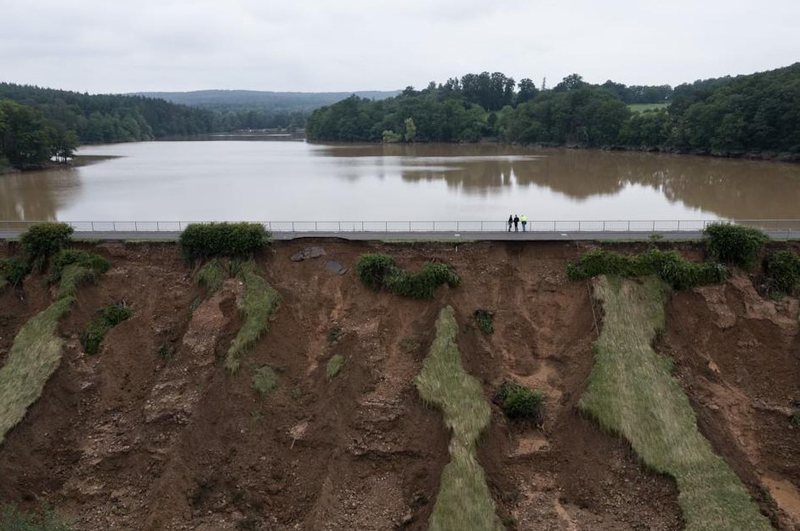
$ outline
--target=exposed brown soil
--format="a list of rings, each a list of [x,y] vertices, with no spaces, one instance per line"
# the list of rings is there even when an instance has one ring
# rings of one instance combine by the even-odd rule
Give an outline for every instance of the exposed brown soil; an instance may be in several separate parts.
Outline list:
[[[681,529],[682,523],[674,481],[643,468],[627,445],[578,415],[576,407],[590,370],[597,324],[586,283],[568,283],[563,268],[579,251],[573,243],[511,243],[389,245],[328,241],[280,243],[257,261],[283,300],[269,330],[231,376],[220,361],[241,320],[235,306],[243,286],[231,279],[212,297],[196,286],[174,245],[97,245],[114,266],[96,285],[82,288],[75,306],[59,328],[68,343],[63,362],[24,421],[11,432],[0,450],[0,499],[29,509],[52,504],[80,529],[426,529],[450,440],[439,413],[421,402],[412,384],[432,339],[435,319],[444,303],[456,308],[465,368],[482,381],[488,401],[501,381],[511,379],[542,390],[548,402],[543,427],[509,425],[495,405],[489,430],[481,441],[479,456],[505,525],[513,529]],[[797,428],[792,428],[783,409],[800,396],[796,300],[785,302],[772,314],[753,290],[747,278],[737,278],[724,286],[677,294],[669,308],[669,328],[659,348],[675,356],[679,374],[697,408],[702,429],[753,490],[763,508],[786,530],[791,519],[776,508],[765,488],[788,503],[800,481]],[[403,267],[416,268],[431,258],[450,262],[464,279],[460,289],[441,288],[434,301],[413,301],[365,289],[352,270],[358,255],[369,250],[391,253]],[[23,322],[50,303],[45,278],[32,276],[21,289],[0,292],[0,363]],[[109,332],[97,356],[83,354],[78,337],[99,308],[123,300],[134,309],[134,316]],[[278,389],[263,399],[251,385],[253,370],[269,364],[279,376]],[[494,311],[495,333],[484,337],[471,317],[478,307]],[[313,243],[325,248],[325,257],[292,263],[290,257]],[[324,366],[335,353],[347,358],[341,373],[329,381]],[[329,259],[351,269],[342,276],[325,269]],[[339,340],[330,342],[329,330],[341,329]]]
[[[797,299],[789,298],[776,302],[763,299],[754,289],[750,278],[740,273],[725,284],[676,294],[672,298],[667,317],[667,330],[659,349],[676,360],[676,371],[696,410],[701,429],[749,487],[751,492],[779,529],[800,529],[800,426],[794,426],[790,420],[800,401],[800,342]]]

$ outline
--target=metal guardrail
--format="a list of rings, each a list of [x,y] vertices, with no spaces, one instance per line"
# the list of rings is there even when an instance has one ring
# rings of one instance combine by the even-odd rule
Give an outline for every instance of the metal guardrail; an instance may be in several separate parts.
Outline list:
[[[754,227],[771,232],[785,232],[789,234],[800,231],[800,219],[766,219],[756,220],[712,219],[708,220],[529,220],[525,230],[532,232],[555,232],[559,233],[582,232],[636,232],[647,233],[670,232],[697,232],[716,222],[731,223]],[[508,232],[507,221],[464,221],[256,221],[272,232],[305,233],[319,233],[373,232],[380,233],[403,232]],[[76,232],[180,232],[192,223],[205,223],[201,221],[71,221],[65,220],[61,222],[71,225]],[[41,221],[0,221],[0,230],[21,231]],[[521,222],[518,230],[523,231]]]

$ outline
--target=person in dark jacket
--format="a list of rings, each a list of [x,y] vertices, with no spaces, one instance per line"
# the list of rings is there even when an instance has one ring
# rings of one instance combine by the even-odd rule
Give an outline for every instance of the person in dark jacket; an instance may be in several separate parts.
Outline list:
[[[511,230],[513,222],[513,215],[509,215],[508,222],[508,232],[511,232]]]
[[[513,220],[515,232],[518,232],[518,225],[520,220],[518,216],[516,215],[515,214]]]

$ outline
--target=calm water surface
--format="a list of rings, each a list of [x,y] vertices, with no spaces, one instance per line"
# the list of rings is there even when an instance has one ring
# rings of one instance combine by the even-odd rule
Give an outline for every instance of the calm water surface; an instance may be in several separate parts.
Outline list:
[[[505,220],[510,212],[527,214],[529,218],[566,220],[621,219],[800,218],[800,165],[654,154],[576,150],[535,150],[492,145],[354,145],[342,146],[316,145],[298,142],[240,141],[180,141],[135,143],[82,147],[79,154],[119,157],[77,168],[0,176],[0,219],[5,220],[486,220]]]

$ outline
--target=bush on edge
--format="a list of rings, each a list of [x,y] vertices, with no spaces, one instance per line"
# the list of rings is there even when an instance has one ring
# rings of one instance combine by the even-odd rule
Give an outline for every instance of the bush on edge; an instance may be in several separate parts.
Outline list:
[[[543,415],[544,397],[540,391],[534,391],[516,383],[507,381],[500,386],[495,397],[495,401],[499,404],[508,418],[514,420],[527,420],[532,421],[537,424],[541,424],[543,420]]]
[[[765,243],[769,240],[768,236],[761,231],[750,227],[725,223],[714,223],[703,229],[706,240],[706,247],[709,255],[713,260],[736,265],[743,268],[749,269],[755,264],[759,252]]]
[[[179,238],[179,245],[186,259],[191,260],[213,257],[246,258],[265,248],[271,241],[272,235],[259,223],[201,223],[188,225]]]
[[[30,227],[21,237],[21,244],[29,264],[35,269],[39,271],[44,271],[48,264],[50,257],[54,255],[67,245],[73,232],[73,228],[65,223],[46,222],[37,224]]]
[[[606,250],[596,250],[585,253],[576,263],[570,262],[567,266],[567,275],[570,280],[583,280],[602,275],[608,275],[624,277],[637,277],[651,275],[656,275],[675,289],[686,289],[697,286],[720,283],[727,277],[727,269],[719,263],[696,263],[686,260],[676,251],[663,251],[653,248],[638,255],[628,256]]]
[[[115,304],[102,309],[100,316],[89,323],[86,330],[81,336],[81,342],[87,354],[93,355],[98,352],[102,341],[107,332],[116,325],[130,318],[133,313],[131,309],[123,304]]]
[[[775,253],[770,256],[767,261],[766,272],[768,287],[774,290],[780,294],[792,295],[800,291],[800,256],[788,250],[783,250]]]

